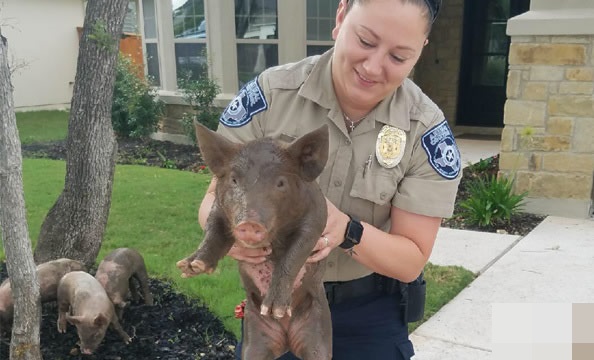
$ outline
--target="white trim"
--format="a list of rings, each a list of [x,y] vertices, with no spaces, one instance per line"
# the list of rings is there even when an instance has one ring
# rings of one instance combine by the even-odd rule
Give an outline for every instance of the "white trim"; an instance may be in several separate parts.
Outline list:
[[[572,9],[562,9],[532,10],[525,13],[509,19],[507,26],[507,35],[512,36],[547,35],[585,35],[594,34],[594,8],[587,8],[579,9],[576,8]]]

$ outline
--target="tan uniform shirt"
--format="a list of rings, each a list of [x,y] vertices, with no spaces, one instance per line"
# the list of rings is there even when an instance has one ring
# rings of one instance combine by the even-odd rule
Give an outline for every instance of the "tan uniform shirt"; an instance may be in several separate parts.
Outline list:
[[[385,99],[349,134],[345,125],[343,114],[334,93],[331,77],[332,50],[322,55],[307,58],[299,62],[268,69],[259,76],[257,81],[248,85],[248,89],[243,89],[222,115],[218,132],[236,142],[241,143],[266,136],[289,142],[325,124],[329,124],[329,156],[327,164],[318,181],[325,196],[342,211],[386,231],[390,229],[390,211],[392,206],[423,215],[439,217],[451,217],[460,175],[460,155],[452,137],[449,145],[450,167],[439,167],[444,160],[431,157],[428,151],[439,152],[436,145],[447,146],[439,142],[447,131],[451,134],[446,124],[429,134],[430,130],[444,121],[444,113],[408,78],[392,95]],[[384,124],[401,130],[407,135],[401,161],[394,168],[386,168],[379,163],[376,153],[378,135]],[[324,281],[346,281],[369,275],[371,271],[337,248],[328,257]],[[446,172],[447,178],[438,171]]]

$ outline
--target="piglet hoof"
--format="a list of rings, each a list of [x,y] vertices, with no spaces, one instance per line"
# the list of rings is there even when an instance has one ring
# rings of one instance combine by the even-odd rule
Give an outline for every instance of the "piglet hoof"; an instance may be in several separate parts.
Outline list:
[[[291,317],[292,315],[292,311],[290,307],[274,307],[272,311],[272,314],[275,319],[281,319],[286,316]],[[268,316],[270,313],[270,309],[267,305],[262,305],[261,308],[260,314],[264,316]]]
[[[180,261],[175,265],[182,271],[181,277],[186,278],[198,275],[203,273],[210,274],[214,271],[214,268],[209,267],[201,260],[197,260],[195,259],[190,262],[189,259],[185,259]]]

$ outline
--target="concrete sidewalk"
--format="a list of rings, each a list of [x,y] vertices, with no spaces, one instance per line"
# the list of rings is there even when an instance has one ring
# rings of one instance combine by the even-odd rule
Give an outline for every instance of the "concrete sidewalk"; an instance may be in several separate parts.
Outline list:
[[[591,279],[594,273],[594,219],[570,219],[550,216],[525,237],[447,229],[441,228],[430,261],[435,264],[446,265],[459,265],[480,274],[470,285],[413,333],[411,337],[416,353],[415,360],[474,360],[491,359],[491,308],[494,303],[589,303],[594,302],[594,284]]]

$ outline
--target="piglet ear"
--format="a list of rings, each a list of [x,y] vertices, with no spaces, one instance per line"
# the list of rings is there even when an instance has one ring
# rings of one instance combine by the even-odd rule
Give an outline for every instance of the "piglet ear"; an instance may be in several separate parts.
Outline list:
[[[202,157],[215,176],[220,177],[224,174],[225,165],[233,158],[238,151],[241,145],[230,141],[229,140],[196,121],[194,121],[196,132],[196,137]]]
[[[81,316],[72,316],[68,314],[66,314],[66,320],[72,325],[76,326],[82,323],[84,318]]]
[[[93,321],[93,325],[99,327],[107,325],[109,322],[106,316],[105,315],[100,313],[100,314],[97,315]]]
[[[328,126],[324,125],[319,128],[299,138],[288,147],[287,150],[293,158],[297,159],[300,170],[300,176],[306,181],[314,181],[322,172],[326,164],[328,157],[329,139]]]

